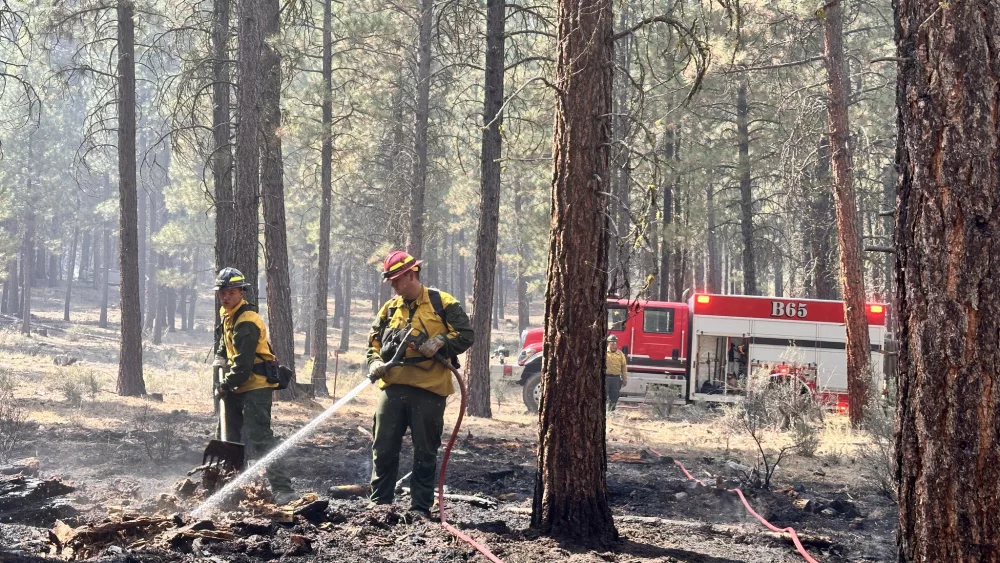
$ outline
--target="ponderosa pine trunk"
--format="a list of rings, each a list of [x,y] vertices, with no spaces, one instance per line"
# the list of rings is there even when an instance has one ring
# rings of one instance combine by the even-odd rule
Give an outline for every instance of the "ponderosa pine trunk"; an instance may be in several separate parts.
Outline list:
[[[898,555],[899,562],[1000,562],[1000,496],[995,489],[1000,477],[1000,352],[997,346],[1000,323],[1000,225],[1000,166],[995,155],[1000,151],[1000,69],[996,64],[1000,33],[1000,15],[992,1],[980,0],[947,3],[901,0],[896,5],[896,34],[899,62],[897,101],[899,112],[896,167],[899,174],[895,233],[897,294],[899,302],[899,390],[896,446],[899,514]]]
[[[558,55],[550,237],[545,315],[545,349],[542,371],[542,398],[539,410],[539,443],[531,526],[544,535],[607,549],[618,537],[607,498],[605,392],[603,373],[606,323],[608,210],[612,105],[613,13],[611,0],[558,1]]]
[[[850,131],[847,109],[847,78],[845,72],[843,38],[843,12],[840,0],[829,0],[821,11],[824,24],[824,57],[827,70],[828,104],[828,118],[832,156],[839,253],[839,272],[845,311],[849,415],[852,425],[859,427],[864,419],[864,409],[868,399],[871,357],[860,244],[857,221],[857,204],[853,184],[853,168],[849,140]]]
[[[294,331],[287,245],[283,180],[283,159],[282,155],[280,98],[281,92],[281,58],[276,46],[279,30],[279,0],[264,0],[263,5],[265,41],[263,51],[262,64],[265,74],[263,105],[261,128],[264,140],[264,154],[262,162],[261,191],[263,206],[269,335],[275,355],[292,370],[292,382],[287,389],[278,392],[276,396],[286,401],[297,397],[295,378]]]
[[[489,365],[491,330],[490,305],[494,300],[496,290],[494,280],[496,275],[501,181],[502,127],[501,109],[504,95],[504,54],[505,0],[486,0],[486,43],[483,122],[486,126],[482,129],[479,222],[477,231],[475,273],[473,291],[472,327],[479,343],[469,351],[465,376],[469,384],[468,412],[471,416],[492,418],[490,369]]]
[[[124,396],[140,396],[146,393],[143,375],[142,354],[142,327],[138,254],[136,161],[136,145],[134,30],[134,5],[132,0],[120,0],[117,7],[118,89],[118,157],[120,232],[119,253],[121,320],[121,339],[117,388],[117,394]],[[105,255],[106,264],[110,262],[110,256]],[[105,276],[105,292],[108,281]]]
[[[320,209],[318,263],[315,273],[314,289],[315,295],[315,308],[313,320],[312,365],[311,379],[315,396],[322,397],[328,396],[326,377],[328,349],[327,340],[328,295],[330,271],[330,221],[332,193],[332,160],[333,156],[332,137],[332,0],[323,0],[323,59],[322,63],[323,83],[322,113],[321,176],[321,205]]]
[[[261,67],[264,47],[264,0],[241,0],[237,5],[238,28],[237,65],[236,77],[237,81],[235,151],[235,181],[233,191],[233,220],[231,258],[225,265],[235,267],[243,273],[249,287],[246,291],[247,302],[258,304],[258,257],[260,182],[262,142],[261,118],[265,72]]]

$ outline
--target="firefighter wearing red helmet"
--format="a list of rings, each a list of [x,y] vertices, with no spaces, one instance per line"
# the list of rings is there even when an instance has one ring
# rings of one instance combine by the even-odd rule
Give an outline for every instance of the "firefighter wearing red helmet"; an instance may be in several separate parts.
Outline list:
[[[379,395],[374,418],[373,468],[370,499],[375,504],[390,504],[393,500],[398,471],[401,442],[406,430],[410,428],[413,447],[410,511],[428,518],[432,500],[447,397],[454,392],[451,371],[433,357],[438,354],[454,361],[473,344],[473,333],[470,321],[461,304],[448,293],[424,286],[420,280],[421,261],[402,251],[393,251],[383,260],[382,279],[391,283],[396,296],[382,306],[371,328],[367,356],[370,379],[378,382]],[[392,358],[405,334],[406,325],[419,330],[429,338],[417,349],[407,350],[403,366],[386,369],[385,362]]]

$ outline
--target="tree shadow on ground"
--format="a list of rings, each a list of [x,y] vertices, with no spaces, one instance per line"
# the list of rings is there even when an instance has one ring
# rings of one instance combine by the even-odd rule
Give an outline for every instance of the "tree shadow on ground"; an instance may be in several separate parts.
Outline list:
[[[744,560],[713,556],[685,549],[659,546],[626,539],[616,544],[615,551],[637,557],[655,558],[666,557],[670,560],[685,563],[743,563]]]

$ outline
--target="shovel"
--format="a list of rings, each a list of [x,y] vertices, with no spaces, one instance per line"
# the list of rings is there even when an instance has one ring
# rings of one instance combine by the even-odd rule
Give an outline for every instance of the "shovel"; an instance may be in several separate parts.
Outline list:
[[[226,403],[223,397],[218,402],[219,407],[220,425],[220,439],[215,439],[210,441],[204,451],[203,458],[203,466],[208,470],[213,470],[218,474],[239,472],[245,468],[245,447],[242,443],[226,441],[228,435],[226,421]]]

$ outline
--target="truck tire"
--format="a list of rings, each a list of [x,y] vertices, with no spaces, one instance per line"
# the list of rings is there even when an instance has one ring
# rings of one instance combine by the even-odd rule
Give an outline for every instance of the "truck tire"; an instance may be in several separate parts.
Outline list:
[[[535,373],[527,379],[522,389],[522,399],[529,412],[533,413],[537,412],[541,396],[541,373]]]

